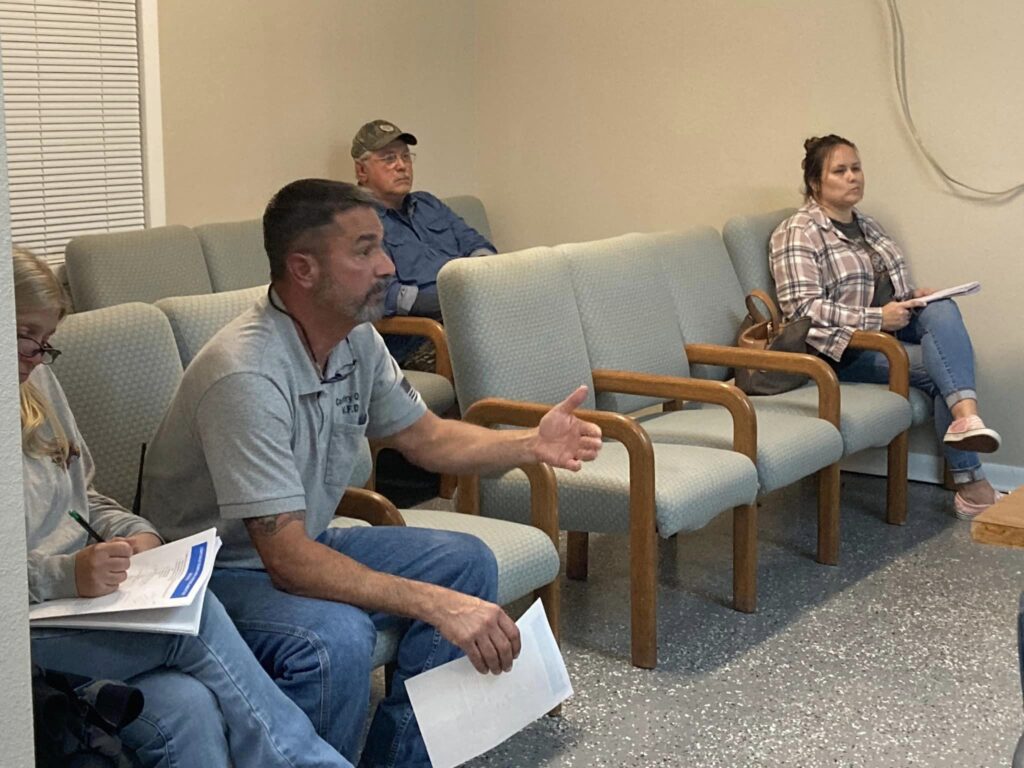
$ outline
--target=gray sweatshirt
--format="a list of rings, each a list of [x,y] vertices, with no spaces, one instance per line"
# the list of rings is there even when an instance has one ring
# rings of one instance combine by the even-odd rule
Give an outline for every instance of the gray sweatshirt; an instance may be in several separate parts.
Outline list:
[[[28,583],[31,602],[77,596],[74,566],[75,553],[90,543],[86,532],[68,516],[70,510],[76,511],[105,539],[145,532],[156,533],[155,529],[144,519],[125,510],[113,500],[98,493],[92,487],[94,468],[92,458],[83,440],[60,385],[51,371],[41,364],[31,373],[30,380],[51,405],[72,446],[67,468],[49,457],[33,457],[23,453],[23,474],[28,556]],[[53,438],[49,426],[45,424],[40,430],[44,438]]]

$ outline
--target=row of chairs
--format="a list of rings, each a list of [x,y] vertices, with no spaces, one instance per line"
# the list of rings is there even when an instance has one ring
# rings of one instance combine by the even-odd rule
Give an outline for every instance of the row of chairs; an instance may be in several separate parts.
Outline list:
[[[586,578],[589,533],[628,533],[632,594],[633,663],[644,668],[656,665],[656,538],[700,528],[724,510],[734,509],[734,603],[742,612],[756,609],[757,498],[813,474],[818,482],[818,560],[833,565],[839,557],[839,460],[870,447],[886,447],[888,454],[888,521],[899,524],[906,516],[907,427],[927,419],[928,399],[908,392],[906,351],[887,334],[857,334],[856,345],[884,350],[893,364],[890,386],[838,384],[829,366],[811,356],[746,353],[731,346],[744,313],[744,294],[755,287],[773,293],[766,261],[769,232],[790,210],[730,220],[722,235],[707,227],[682,234],[634,235],[453,262],[443,270],[439,281],[446,334],[438,338],[439,359],[451,362],[456,392],[468,418],[489,425],[527,425],[581,382],[593,388],[585,415],[601,425],[609,441],[598,460],[577,474],[557,472],[557,493],[549,487],[546,507],[530,496],[530,480],[519,470],[494,479],[461,478],[457,510],[523,523],[557,512],[558,526],[568,532],[568,576]],[[213,332],[252,303],[262,287],[170,298],[151,297],[171,320],[180,360],[186,364]],[[220,239],[202,248],[232,264],[238,280],[265,282],[266,256],[252,234],[257,222],[208,226]],[[810,386],[772,398],[748,398],[727,382],[736,365],[799,370],[811,376]],[[115,235],[94,236],[88,271],[69,246],[68,268],[73,294],[86,271],[92,283],[102,282],[103,252]],[[469,213],[478,229],[484,211],[476,200]]]
[[[813,356],[750,352],[731,346],[745,313],[744,294],[754,287],[772,292],[767,266],[767,237],[787,211],[730,222],[732,253],[716,229],[702,228],[683,233],[633,234],[595,242],[533,248],[483,259],[451,262],[440,274],[439,287],[459,403],[486,403],[494,421],[533,424],[545,407],[582,382],[591,386],[587,417],[601,424],[609,441],[598,460],[574,474],[557,470],[560,527],[568,532],[568,576],[586,578],[588,533],[627,533],[632,595],[632,661],[643,668],[656,665],[656,538],[699,529],[722,512],[734,510],[734,606],[743,612],[756,609],[757,501],[760,496],[814,474],[818,484],[818,561],[837,565],[840,547],[839,460],[870,447],[886,447],[889,466],[887,520],[900,524],[906,517],[907,430],[916,419],[908,395],[908,356],[903,347],[888,334],[857,332],[854,345],[883,351],[893,364],[889,386],[838,383],[830,366]],[[808,386],[775,397],[748,397],[727,382],[736,366],[799,371],[812,377]],[[479,509],[486,515],[516,520],[528,486],[516,471],[483,481]],[[737,232],[748,247],[738,248]]]

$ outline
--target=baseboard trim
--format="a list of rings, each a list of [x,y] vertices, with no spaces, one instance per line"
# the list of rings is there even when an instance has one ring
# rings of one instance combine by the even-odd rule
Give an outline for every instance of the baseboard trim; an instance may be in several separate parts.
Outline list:
[[[939,484],[943,483],[943,460],[937,455],[911,452],[908,457],[908,479],[912,481]],[[841,470],[877,476],[887,476],[887,453],[885,449],[871,449],[846,458],[841,463]],[[986,477],[997,490],[1010,491],[1024,485],[1024,467],[983,462]]]

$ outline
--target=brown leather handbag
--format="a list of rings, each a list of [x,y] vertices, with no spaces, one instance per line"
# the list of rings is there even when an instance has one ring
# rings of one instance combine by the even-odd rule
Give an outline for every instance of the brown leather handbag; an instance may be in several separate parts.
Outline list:
[[[803,317],[787,323],[782,322],[780,310],[772,298],[763,291],[755,289],[746,297],[747,315],[740,327],[736,346],[749,349],[804,353],[808,351],[806,341],[812,322],[811,317]],[[735,385],[748,395],[775,395],[798,388],[807,382],[808,376],[804,374],[743,368],[735,368]],[[758,301],[767,311],[767,316],[758,308]]]

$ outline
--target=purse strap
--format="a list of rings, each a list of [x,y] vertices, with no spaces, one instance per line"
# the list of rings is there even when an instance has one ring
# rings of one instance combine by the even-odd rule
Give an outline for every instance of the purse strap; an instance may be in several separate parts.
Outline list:
[[[754,289],[748,295],[745,300],[746,306],[751,317],[755,324],[767,322],[770,319],[772,329],[776,332],[781,328],[781,312],[773,299],[765,292],[759,289]],[[769,313],[770,318],[766,318],[761,312],[757,305],[758,300]]]

